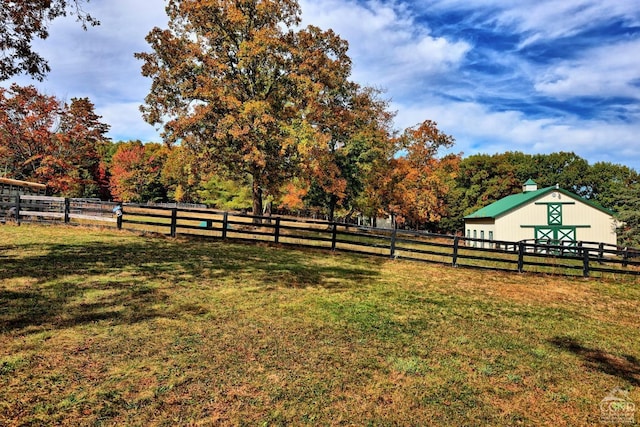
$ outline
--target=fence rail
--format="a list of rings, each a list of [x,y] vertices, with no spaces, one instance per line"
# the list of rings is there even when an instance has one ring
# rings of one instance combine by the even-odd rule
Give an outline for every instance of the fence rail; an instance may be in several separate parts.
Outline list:
[[[174,237],[179,235],[218,239],[230,239],[322,248],[331,250],[464,267],[523,273],[527,272],[589,277],[610,274],[640,275],[640,250],[592,242],[552,242],[526,241],[514,242],[478,239],[413,231],[380,229],[333,222],[285,217],[264,217],[213,210],[126,204],[122,206],[121,215],[116,211],[116,203],[54,197],[17,195],[11,202],[0,201],[0,212],[5,221],[28,222],[52,222],[81,225],[98,225],[130,230],[163,234]],[[11,209],[15,217],[6,216]]]

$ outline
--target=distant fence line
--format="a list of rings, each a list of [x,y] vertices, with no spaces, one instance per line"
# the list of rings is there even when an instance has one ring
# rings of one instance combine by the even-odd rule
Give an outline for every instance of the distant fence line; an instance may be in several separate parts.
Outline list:
[[[640,275],[640,251],[596,242],[551,242],[531,241],[509,242],[395,229],[391,230],[324,221],[276,216],[271,217],[247,215],[214,210],[127,204],[122,205],[121,215],[115,210],[117,203],[94,200],[22,195],[15,197],[13,201],[0,201],[0,211],[5,219],[19,222],[38,222],[109,226],[120,229],[164,234],[173,237],[180,235],[204,238],[246,240],[284,245],[295,245],[392,258],[510,272],[527,272],[589,277],[596,275],[613,274]],[[12,207],[15,218],[5,218]]]

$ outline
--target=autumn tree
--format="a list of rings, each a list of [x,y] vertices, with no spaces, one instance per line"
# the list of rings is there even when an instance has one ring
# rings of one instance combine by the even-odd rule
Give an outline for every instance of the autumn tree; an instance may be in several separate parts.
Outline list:
[[[406,129],[395,141],[397,153],[389,159],[387,167],[379,169],[374,189],[379,205],[384,213],[391,215],[399,223],[407,223],[415,227],[422,224],[436,223],[447,213],[446,196],[455,185],[455,180],[461,156],[452,154],[439,157],[440,149],[453,147],[454,139],[437,128],[437,124],[429,119],[416,126]]]
[[[43,57],[33,50],[33,39],[46,39],[49,35],[49,23],[57,18],[73,14],[85,29],[90,25],[98,25],[98,21],[83,11],[82,7],[84,0],[0,0],[0,81],[6,80],[20,73],[25,73],[41,81],[50,70],[48,63]]]
[[[303,174],[309,181],[308,193],[305,198],[308,205],[324,208],[329,220],[333,220],[336,208],[341,208],[347,218],[366,209],[363,193],[376,162],[385,160],[391,156],[392,143],[391,136],[391,122],[394,114],[388,112],[388,102],[380,97],[381,91],[351,83],[337,88],[331,96],[323,91],[322,105],[315,109],[314,114],[308,114],[307,119],[313,127],[315,144],[311,144],[318,154],[310,158],[315,161],[305,163],[308,173]]]
[[[277,195],[285,183],[298,171],[303,157],[308,156],[323,162],[324,149],[306,145],[300,152],[300,132],[314,131],[307,118],[308,114],[315,116],[325,89],[339,86],[349,72],[345,43],[333,34],[312,27],[295,32],[294,28],[300,23],[300,9],[296,0],[256,0],[201,2],[186,0],[170,0],[166,9],[169,17],[168,29],[154,28],[146,38],[154,52],[136,54],[143,61],[142,74],[153,79],[151,90],[142,109],[148,123],[164,125],[163,138],[170,144],[178,142],[198,155],[203,168],[230,179],[241,181],[247,176],[251,177],[253,212],[262,213],[263,197]],[[312,144],[321,143],[313,138],[306,141]],[[340,185],[338,180],[331,180],[333,185]]]
[[[0,88],[0,166],[6,175],[14,178],[45,183],[53,193],[73,197],[94,196],[100,193],[100,148],[106,143],[109,126],[101,122],[101,117],[94,113],[94,104],[87,98],[72,98],[70,104],[63,103],[55,97],[41,94],[32,86],[22,87],[14,84],[8,89]]]
[[[119,201],[140,203],[145,202],[159,202],[166,201],[166,189],[162,183],[162,168],[167,156],[166,148],[156,143],[143,144],[139,141],[120,142],[111,162],[111,191],[114,198]]]
[[[38,172],[42,158],[48,153],[52,151],[53,132],[58,123],[58,116],[61,106],[60,102],[55,97],[40,94],[34,86],[22,87],[14,84],[8,89],[0,87],[0,159],[3,172],[12,178],[24,180],[39,180]]]
[[[110,127],[101,122],[101,117],[94,112],[94,104],[87,98],[72,98],[69,105],[64,104],[64,114],[61,115],[59,127],[55,135],[57,140],[57,151],[49,156],[62,170],[60,184],[57,186],[58,192],[73,197],[87,197],[99,195],[103,197],[108,196],[108,187],[105,166],[101,161],[101,154],[107,141],[106,135]]]
[[[161,173],[161,178],[162,184],[166,187],[168,198],[177,202],[190,203],[200,202],[198,191],[201,190],[202,178],[198,159],[193,152],[180,145],[170,146]]]

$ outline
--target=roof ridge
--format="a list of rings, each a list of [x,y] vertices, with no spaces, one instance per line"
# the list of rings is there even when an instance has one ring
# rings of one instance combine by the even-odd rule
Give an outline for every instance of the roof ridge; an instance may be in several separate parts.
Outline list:
[[[548,187],[532,191],[515,193],[504,197],[464,217],[464,219],[495,218],[521,206],[526,203],[547,193],[553,191],[558,191],[608,214],[613,215],[613,212],[608,209],[601,207],[586,199],[569,191],[553,185]]]

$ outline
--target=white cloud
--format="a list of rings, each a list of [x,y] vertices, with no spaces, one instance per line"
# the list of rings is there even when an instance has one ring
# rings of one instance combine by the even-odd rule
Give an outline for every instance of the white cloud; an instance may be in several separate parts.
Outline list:
[[[159,132],[152,126],[142,120],[139,108],[140,102],[114,102],[102,105],[96,109],[97,114],[102,116],[104,122],[110,124],[111,128],[109,135],[114,141],[138,139],[144,142],[162,142],[161,138],[158,136]]]
[[[562,99],[578,96],[592,96],[607,97],[616,96],[640,98],[640,89],[637,85],[640,74],[640,57],[634,53],[640,51],[640,40],[622,41],[614,45],[599,47],[585,51],[578,60],[563,61],[553,66],[536,81],[535,88],[540,92]]]
[[[515,111],[492,111],[486,106],[477,103],[461,102],[453,102],[437,98],[431,105],[394,105],[403,111],[403,127],[411,126],[428,118],[436,121],[442,131],[455,137],[456,144],[452,152],[463,152],[465,156],[478,153],[494,154],[509,151],[520,151],[531,154],[571,151],[593,163],[600,161],[607,161],[626,164],[637,168],[632,159],[640,159],[640,147],[635,136],[640,134],[640,123],[609,123],[602,121],[583,120],[573,117],[564,117],[533,119],[527,118],[523,113]]]
[[[369,1],[364,4],[347,0],[328,0],[318,1],[302,0],[301,4],[303,12],[303,23],[316,25],[325,30],[331,28],[350,44],[349,54],[353,61],[353,79],[362,84],[385,88],[406,86],[411,79],[428,76],[434,78],[457,67],[471,47],[467,42],[451,40],[441,37],[432,37],[427,27],[416,25],[414,17],[406,7],[396,2]]]
[[[520,47],[524,47],[532,43],[574,35],[597,24],[613,19],[623,19],[632,25],[640,25],[640,12],[635,1],[569,0],[538,0],[534,2],[530,0],[437,0],[422,4],[417,3],[414,7],[421,7],[425,10],[449,11],[454,10],[461,10],[468,11],[467,20],[515,33],[523,34],[523,38]]]

